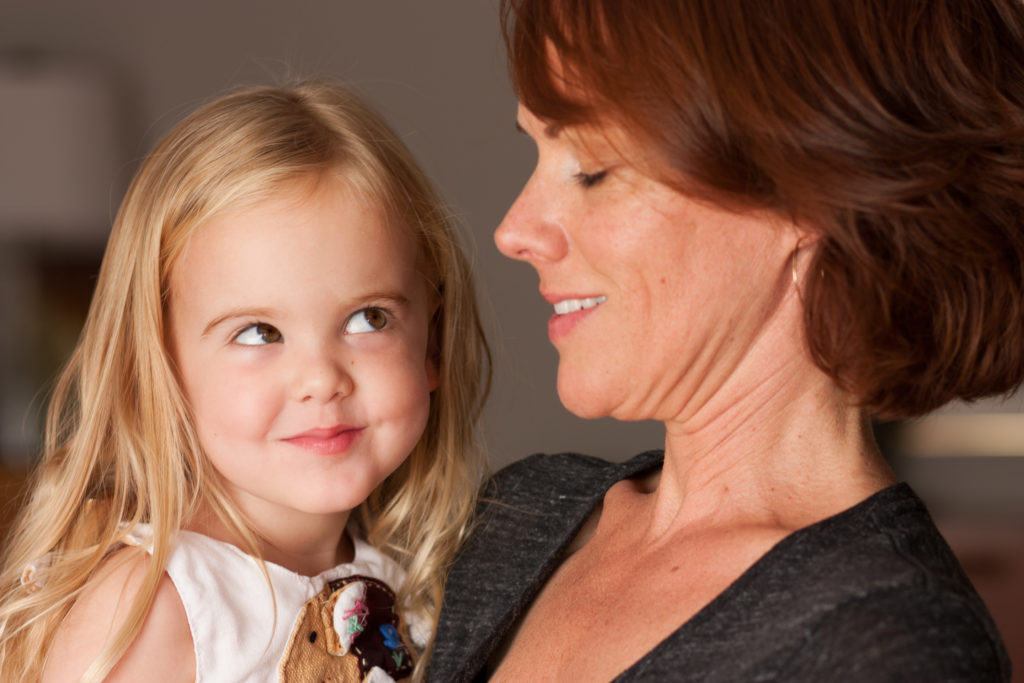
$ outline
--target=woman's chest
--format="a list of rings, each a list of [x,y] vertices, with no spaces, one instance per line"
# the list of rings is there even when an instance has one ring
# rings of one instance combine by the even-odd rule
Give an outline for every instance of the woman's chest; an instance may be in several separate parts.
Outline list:
[[[711,553],[665,552],[631,552],[621,549],[588,547],[564,561],[544,586],[490,663],[496,681],[537,680],[579,681],[609,680],[627,669],[682,626],[724,590],[750,565],[748,561],[715,560]]]

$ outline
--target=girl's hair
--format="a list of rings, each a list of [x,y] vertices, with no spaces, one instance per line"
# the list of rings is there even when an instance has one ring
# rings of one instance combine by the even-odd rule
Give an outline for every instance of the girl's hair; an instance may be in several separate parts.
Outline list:
[[[360,197],[383,208],[389,221],[403,227],[420,246],[420,269],[440,303],[431,323],[431,348],[441,380],[432,395],[427,428],[407,461],[374,491],[356,516],[370,542],[390,553],[409,572],[402,599],[437,618],[446,568],[467,529],[484,463],[476,438],[476,422],[489,386],[490,357],[478,317],[471,272],[456,239],[451,217],[404,145],[377,115],[347,91],[321,83],[305,83],[289,89],[258,87],[229,94],[196,111],[169,133],[147,157],[125,196],[112,231],[82,338],[58,383],[48,412],[45,452],[34,476],[34,490],[10,539],[0,585],[0,668],[10,680],[38,678],[52,634],[97,567],[112,551],[126,545],[126,531],[139,522],[153,525],[154,539],[147,577],[125,626],[89,672],[98,679],[111,669],[139,631],[168,558],[173,535],[187,524],[202,501],[247,542],[249,552],[258,556],[256,539],[205,458],[167,350],[165,321],[169,272],[191,235],[220,210],[268,197],[288,183],[329,174],[339,178]],[[50,568],[39,567],[37,580],[22,586],[22,568],[48,554]]]
[[[888,417],[922,414],[955,398],[972,399],[1014,390],[1024,378],[1024,5],[1018,0],[930,0],[924,3],[883,0],[502,0],[513,81],[522,103],[540,118],[557,125],[610,126],[622,131],[657,159],[644,169],[682,193],[734,210],[769,210],[812,229],[819,239],[803,292],[806,337],[814,361],[868,410]]]

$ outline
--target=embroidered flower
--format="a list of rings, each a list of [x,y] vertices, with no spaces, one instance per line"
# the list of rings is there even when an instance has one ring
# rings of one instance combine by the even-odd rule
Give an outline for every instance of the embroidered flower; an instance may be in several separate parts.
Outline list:
[[[379,626],[379,630],[383,638],[384,645],[390,649],[395,650],[403,649],[404,646],[401,640],[397,629],[392,624],[383,624]]]

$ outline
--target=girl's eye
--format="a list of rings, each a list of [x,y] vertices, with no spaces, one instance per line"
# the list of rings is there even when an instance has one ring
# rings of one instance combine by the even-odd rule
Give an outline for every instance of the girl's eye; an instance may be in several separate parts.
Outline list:
[[[268,324],[263,323],[259,323],[250,326],[244,329],[237,334],[234,340],[237,343],[243,345],[260,345],[276,343],[282,341],[282,335],[276,328]]]
[[[381,308],[370,307],[359,311],[352,315],[347,322],[344,330],[346,334],[359,334],[379,331],[387,326],[388,320],[387,313]]]
[[[589,188],[594,186],[601,182],[607,175],[607,170],[603,170],[596,173],[591,174],[580,172],[575,174],[575,181],[585,188]]]

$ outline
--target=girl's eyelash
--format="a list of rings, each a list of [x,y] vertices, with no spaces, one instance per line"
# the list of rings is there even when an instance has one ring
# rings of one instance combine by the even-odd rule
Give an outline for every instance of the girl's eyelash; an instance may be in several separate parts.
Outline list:
[[[395,318],[395,312],[387,305],[382,304],[376,305],[371,304],[361,308],[351,315],[354,315],[368,311],[378,311],[384,314],[389,322]]]
[[[343,329],[346,334],[361,334],[380,331],[387,327],[392,321],[392,316],[390,310],[381,306],[368,306],[353,313],[346,321]]]
[[[244,324],[229,332],[228,339],[231,342],[236,342],[239,336],[244,332],[248,330],[258,323],[256,322]]]
[[[607,170],[603,170],[596,173],[590,174],[582,172],[575,173],[575,181],[585,188],[589,188],[595,186],[603,180],[607,174]]]
[[[240,343],[245,346],[259,345],[240,341],[243,336],[251,330],[254,330],[258,336],[262,338],[263,343],[273,343],[280,342],[283,338],[280,332],[275,326],[259,321],[253,321],[243,325],[231,335],[231,341],[235,343]]]

